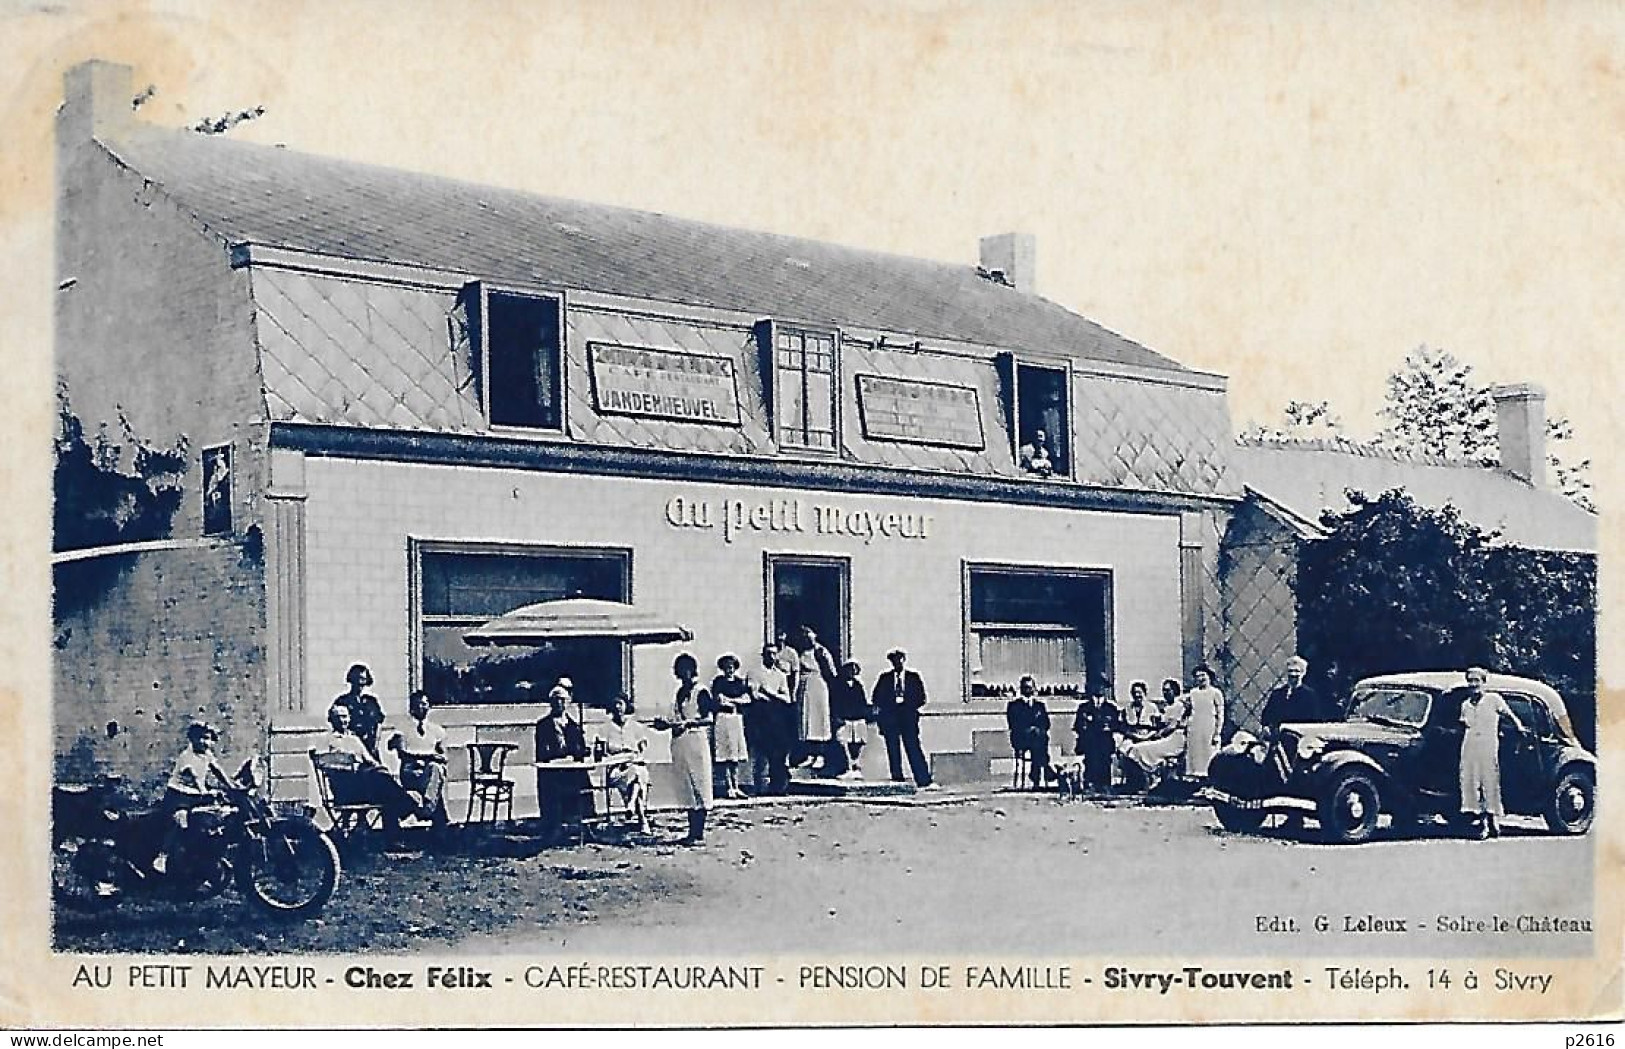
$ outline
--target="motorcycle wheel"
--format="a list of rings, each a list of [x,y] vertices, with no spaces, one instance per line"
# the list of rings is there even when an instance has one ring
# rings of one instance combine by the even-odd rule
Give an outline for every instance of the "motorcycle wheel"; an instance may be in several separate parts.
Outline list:
[[[317,826],[305,820],[282,819],[271,822],[263,839],[248,844],[239,870],[240,888],[253,903],[267,912],[290,917],[304,918],[319,913],[335,891],[340,875],[340,858],[335,845]]]
[[[117,881],[117,860],[102,843],[68,839],[58,844],[53,851],[52,860],[53,901],[68,910],[92,913],[105,911],[117,906],[121,894]]]

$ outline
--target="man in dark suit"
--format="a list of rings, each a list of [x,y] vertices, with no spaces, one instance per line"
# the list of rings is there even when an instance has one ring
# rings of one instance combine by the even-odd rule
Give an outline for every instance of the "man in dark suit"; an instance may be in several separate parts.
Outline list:
[[[921,675],[906,666],[906,653],[895,648],[887,656],[892,669],[881,674],[874,684],[871,697],[876,710],[876,721],[885,741],[892,780],[899,783],[903,780],[902,751],[906,750],[909,762],[916,783],[922,790],[932,786],[929,764],[921,746],[919,734],[920,709],[926,704],[926,692]]]
[[[1315,690],[1304,682],[1309,665],[1302,657],[1295,655],[1286,662],[1286,680],[1270,692],[1260,717],[1265,734],[1273,737],[1282,723],[1297,722],[1319,722],[1331,720],[1333,716]]]
[[[1117,735],[1125,731],[1121,712],[1107,696],[1110,684],[1103,680],[1097,680],[1087,691],[1075,714],[1073,729],[1076,739],[1076,752],[1083,762],[1084,783],[1088,786],[1099,791],[1109,791],[1111,787],[1111,770]]]
[[[586,769],[567,768],[537,771],[538,801],[543,821],[550,837],[557,837],[566,825],[579,824],[590,813],[588,808],[592,803],[590,775]],[[548,693],[549,713],[537,722],[535,730],[536,761],[545,762],[573,759],[584,762],[588,752],[581,724],[570,716],[568,709],[572,686],[568,679],[561,679]]]
[[[1023,676],[1019,681],[1018,696],[1007,704],[1007,720],[1013,752],[1018,756],[1025,755],[1028,759],[1029,778],[1033,789],[1042,789],[1048,774],[1050,716],[1044,703],[1038,698],[1036,683],[1032,676]]]

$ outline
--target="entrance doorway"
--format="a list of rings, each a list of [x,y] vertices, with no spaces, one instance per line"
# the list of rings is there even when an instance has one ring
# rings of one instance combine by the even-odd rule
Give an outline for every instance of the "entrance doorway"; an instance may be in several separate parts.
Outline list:
[[[804,624],[811,627],[839,664],[850,650],[849,625],[849,562],[846,558],[773,554],[769,553],[765,564],[768,636],[765,641],[770,644],[781,631],[795,640],[798,629]]]

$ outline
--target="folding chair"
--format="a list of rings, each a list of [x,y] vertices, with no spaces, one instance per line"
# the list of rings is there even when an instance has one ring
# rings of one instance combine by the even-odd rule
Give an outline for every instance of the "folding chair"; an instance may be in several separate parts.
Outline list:
[[[338,844],[343,844],[362,831],[382,829],[384,822],[382,806],[376,802],[337,800],[344,795],[342,790],[335,792],[333,779],[356,773],[354,759],[348,754],[315,751],[311,749],[309,755],[322,806],[330,822],[332,835]]]

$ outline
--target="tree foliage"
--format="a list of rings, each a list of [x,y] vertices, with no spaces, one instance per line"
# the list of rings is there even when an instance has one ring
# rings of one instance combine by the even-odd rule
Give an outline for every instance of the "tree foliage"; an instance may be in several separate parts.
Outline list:
[[[1398,370],[1388,375],[1384,406],[1377,413],[1385,422],[1378,436],[1379,443],[1439,458],[1493,465],[1499,462],[1495,406],[1487,388],[1475,383],[1472,366],[1459,360],[1450,353],[1423,345],[1408,355]]]
[[[55,441],[53,549],[66,550],[162,538],[167,535],[182,495],[181,478],[188,464],[184,438],[171,449],[158,449],[136,437],[122,413],[119,418],[121,437],[115,440],[104,428],[88,438],[82,423],[71,411],[65,389],[58,386],[58,426]]]
[[[189,126],[188,130],[205,135],[223,134],[241,124],[258,118],[264,115],[266,110],[262,104],[251,108],[227,112],[217,117],[206,117]]]
[[[1442,350],[1422,345],[1406,357],[1400,368],[1388,377],[1385,403],[1378,415],[1385,421],[1377,439],[1380,444],[1445,459],[1469,461],[1492,467],[1500,465],[1496,409],[1489,385],[1479,385],[1471,365]],[[1546,420],[1547,460],[1556,489],[1587,510],[1595,510],[1591,499],[1590,460],[1568,461],[1561,453],[1562,446],[1575,435],[1570,420],[1560,417]]]
[[[1288,402],[1283,412],[1283,421],[1279,424],[1254,424],[1243,432],[1242,437],[1249,440],[1280,440],[1333,439],[1343,437],[1344,429],[1341,417],[1332,410],[1328,401],[1311,402],[1295,400]]]
[[[1378,413],[1382,424],[1372,444],[1429,457],[1493,467],[1499,466],[1498,422],[1490,386],[1478,383],[1472,365],[1443,350],[1422,345],[1410,353],[1386,381],[1385,403]],[[1281,424],[1253,424],[1241,433],[1244,440],[1346,439],[1343,421],[1327,401],[1311,402],[1294,400],[1287,403]],[[1564,445],[1575,437],[1571,421],[1557,416],[1546,421],[1547,459],[1554,488],[1583,508],[1594,512],[1589,459],[1570,461],[1563,453]]]
[[[1465,520],[1452,506],[1438,511],[1419,506],[1402,490],[1392,490],[1374,498],[1350,490],[1348,511],[1322,515],[1328,535],[1308,543],[1300,560],[1297,594],[1300,650],[1326,674],[1334,694],[1345,695],[1354,682],[1371,674],[1432,669],[1461,669],[1474,664],[1544,680],[1568,698],[1581,737],[1590,743],[1595,701],[1596,562],[1593,555],[1514,548]]]

